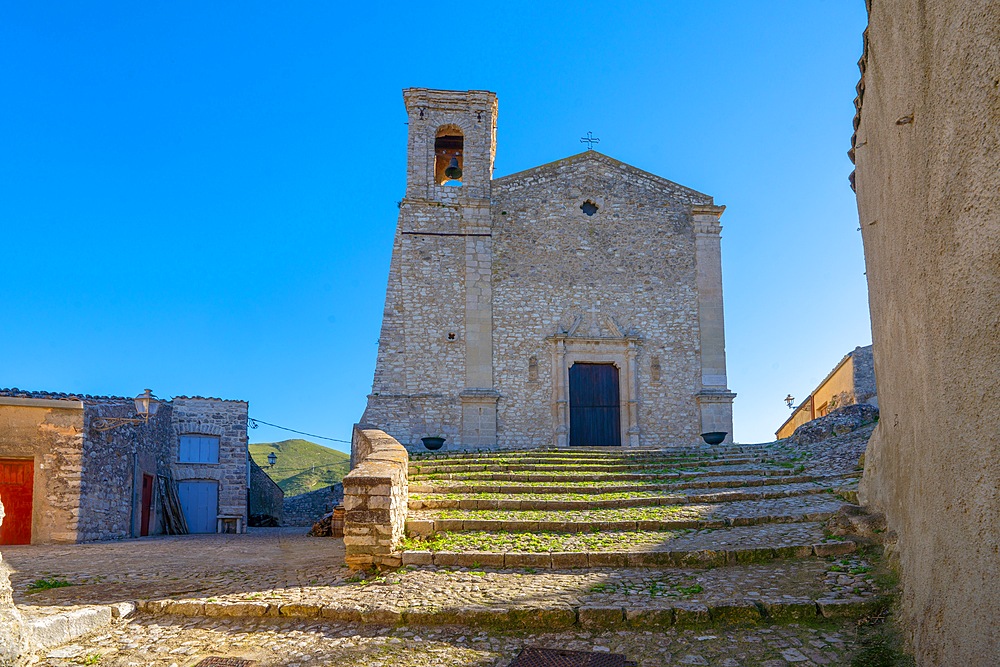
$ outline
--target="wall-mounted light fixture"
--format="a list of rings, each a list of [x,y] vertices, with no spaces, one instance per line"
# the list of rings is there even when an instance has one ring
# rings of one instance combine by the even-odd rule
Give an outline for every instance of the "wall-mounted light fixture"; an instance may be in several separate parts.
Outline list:
[[[267,459],[270,468],[273,468],[276,463],[277,459],[276,455],[273,451],[268,454]]]
[[[789,394],[785,397],[784,401],[789,409],[793,409],[794,400],[795,400],[793,396]]]
[[[133,418],[127,417],[99,417],[92,422],[92,426],[99,431],[107,431],[127,424],[148,423],[149,419],[155,415],[161,403],[161,401],[152,394],[150,389],[145,389],[145,392],[135,397],[134,402],[135,410],[138,416]]]

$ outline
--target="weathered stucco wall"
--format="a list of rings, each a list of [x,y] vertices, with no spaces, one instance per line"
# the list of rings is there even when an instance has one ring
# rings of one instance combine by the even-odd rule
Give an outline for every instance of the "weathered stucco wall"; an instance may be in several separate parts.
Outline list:
[[[1000,576],[1000,413],[995,409],[1000,403],[1000,5],[992,0],[873,0],[870,9],[867,56],[863,61],[862,102],[855,145],[856,185],[869,284],[878,397],[882,418],[869,444],[861,496],[863,502],[886,513],[890,528],[898,534],[897,550],[902,573],[904,617],[919,665],[1000,665]]]
[[[66,407],[38,407],[26,405],[0,405],[0,458],[32,459],[34,463],[32,519],[32,543],[63,542],[74,542],[78,540],[79,518],[83,477],[83,439],[84,409],[80,402],[66,402]]]

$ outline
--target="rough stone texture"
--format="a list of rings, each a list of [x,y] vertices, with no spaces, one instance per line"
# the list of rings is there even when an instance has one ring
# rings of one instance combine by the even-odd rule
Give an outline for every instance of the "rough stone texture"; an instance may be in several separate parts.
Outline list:
[[[861,501],[886,515],[889,528],[895,531],[903,588],[903,614],[919,665],[1000,665],[998,547],[1000,504],[996,482],[1000,477],[1000,378],[998,322],[1000,295],[1000,6],[994,0],[878,0],[871,2],[854,145],[858,207],[865,248],[881,419],[868,446]]]
[[[250,525],[262,525],[266,523],[273,526],[282,525],[284,512],[284,492],[256,462],[250,457],[248,461],[250,469],[249,508],[249,519]]]
[[[864,403],[839,408],[824,416],[806,423],[796,429],[790,440],[798,444],[810,444],[822,441],[832,437],[846,434],[873,423],[879,416],[879,410],[872,405]]]
[[[334,510],[335,506],[343,502],[344,494],[344,483],[337,483],[328,487],[324,487],[311,492],[289,497],[284,499],[284,516],[282,525],[289,526],[309,526]]]
[[[0,667],[21,667],[30,663],[29,650],[29,640],[30,634],[18,609],[14,606],[8,566],[3,563],[2,554],[0,554]],[[3,508],[2,499],[0,499],[0,525],[2,525],[5,514]]]
[[[32,543],[90,541],[136,537],[140,535],[142,474],[171,476],[176,480],[214,480],[219,482],[219,514],[240,516],[246,526],[247,472],[247,402],[204,398],[177,397],[161,403],[158,412],[145,423],[127,424],[100,432],[96,427],[102,419],[136,417],[132,398],[84,396],[0,389],[0,457],[32,459],[34,463],[32,518]],[[220,438],[220,462],[216,464],[190,464],[178,462],[179,437],[186,434],[216,435]],[[154,489],[149,534],[162,533],[159,499]]]
[[[407,446],[418,446],[423,436],[445,436],[446,447],[519,448],[569,444],[568,371],[574,363],[612,363],[619,372],[621,445],[690,444],[705,430],[732,431],[732,394],[727,388],[724,339],[719,218],[724,208],[715,206],[711,197],[591,151],[498,179],[492,179],[497,103],[494,93],[408,89],[404,94],[409,115],[408,180],[394,243],[373,389],[362,421],[378,426]],[[461,188],[441,185],[436,177],[434,141],[443,133],[463,137]],[[597,207],[593,216],[581,209],[586,202]]]
[[[409,459],[406,451],[398,441],[380,430],[355,427],[352,442],[352,452],[358,453],[357,465],[343,480],[345,514],[344,539],[346,564],[353,569],[369,569],[375,567],[394,567],[403,564],[397,548],[404,536],[408,502],[407,476]]]

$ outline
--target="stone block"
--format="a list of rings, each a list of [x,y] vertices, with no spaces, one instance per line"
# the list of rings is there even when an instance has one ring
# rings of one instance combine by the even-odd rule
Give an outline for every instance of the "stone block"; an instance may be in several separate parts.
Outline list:
[[[589,567],[589,562],[588,553],[584,552],[553,552],[551,555],[552,569],[559,569],[584,568]]]
[[[424,566],[428,566],[433,564],[434,553],[430,551],[404,551],[402,554],[402,565]]]
[[[649,608],[641,607],[639,608],[625,608],[625,614],[626,622],[631,627],[637,629],[665,629],[671,626],[674,622],[674,608]]]
[[[858,549],[856,543],[852,541],[846,541],[842,542],[834,542],[822,543],[813,545],[813,551],[817,557],[835,556],[849,554],[854,552]]]
[[[786,559],[799,558],[805,558],[813,555],[813,547],[809,545],[800,545],[798,546],[789,546],[777,547],[774,549],[776,558]]]
[[[624,552],[590,552],[587,554],[589,567],[625,567],[627,562],[628,555]]]
[[[588,630],[621,630],[625,623],[624,609],[622,607],[606,606],[581,606],[578,611],[578,619],[580,626]]]
[[[433,562],[435,566],[460,566],[459,560],[460,552],[439,551],[434,553]]]
[[[323,606],[320,610],[320,615],[322,618],[338,622],[361,622],[362,618],[361,610],[351,607],[329,605],[331,606]]]
[[[851,598],[847,599],[821,599],[816,602],[820,613],[824,618],[831,619],[856,619],[861,617],[867,612],[870,605],[870,601],[863,598]]]
[[[712,620],[718,623],[731,624],[750,624],[759,622],[761,618],[761,613],[757,606],[752,602],[748,601],[732,601],[727,603],[713,604],[710,608],[710,613]]]
[[[279,605],[278,610],[279,616],[294,617],[315,617],[320,615],[321,606],[317,604],[301,603],[286,603]]]
[[[674,605],[674,624],[679,627],[697,627],[707,625],[711,623],[711,615],[708,606],[702,603],[690,602],[679,602]]]
[[[401,624],[402,618],[402,611],[392,608],[380,607],[361,611],[361,623],[386,626],[395,626]]]
[[[651,568],[672,567],[674,564],[673,554],[668,551],[657,552],[655,551],[644,551],[640,552],[629,552],[627,555],[627,567]]]
[[[567,629],[576,625],[576,614],[572,608],[566,607],[544,608],[511,608],[507,614],[507,628],[515,630],[547,631]]]
[[[550,553],[529,553],[507,552],[504,559],[504,567],[509,568],[519,568],[548,569],[552,567],[552,561]]]
[[[784,598],[766,599],[761,601],[767,616],[772,619],[779,622],[797,622],[816,618],[818,614],[817,603],[807,598],[790,599]]]

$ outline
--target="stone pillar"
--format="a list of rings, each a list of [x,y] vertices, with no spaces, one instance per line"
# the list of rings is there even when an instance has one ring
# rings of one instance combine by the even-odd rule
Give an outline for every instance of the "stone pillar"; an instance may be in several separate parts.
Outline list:
[[[726,207],[706,205],[692,207],[696,243],[696,276],[698,289],[700,350],[701,354],[701,389],[696,396],[699,408],[702,432],[723,431],[728,433],[726,441],[731,443],[733,434],[732,415],[732,402],[736,395],[727,388],[721,260],[721,226],[718,221]]]
[[[625,371],[623,379],[627,393],[627,425],[625,445],[631,447],[640,447],[640,430],[638,420],[638,380],[637,357],[638,349],[636,340],[628,340],[625,358]]]
[[[497,402],[500,395],[493,387],[492,256],[492,239],[489,235],[490,231],[489,210],[469,202],[463,211],[463,225],[467,234],[465,238],[465,306],[466,388],[460,395],[462,411],[461,444],[470,446],[493,447],[497,444]]]
[[[3,564],[0,554],[0,667],[20,667],[34,663],[29,652],[29,631],[13,602],[7,566]],[[5,513],[0,501],[0,526],[2,524]]]

